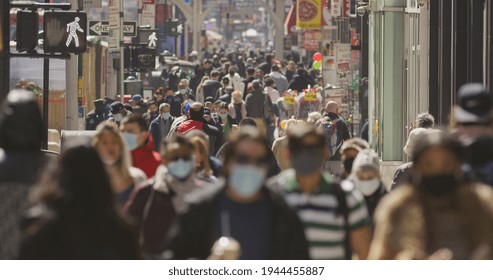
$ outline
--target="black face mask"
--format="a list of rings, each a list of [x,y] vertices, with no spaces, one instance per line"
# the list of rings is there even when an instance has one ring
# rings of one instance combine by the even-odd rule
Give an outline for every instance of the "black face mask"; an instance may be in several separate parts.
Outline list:
[[[343,162],[344,168],[345,170],[348,174],[351,173],[354,160],[356,159],[354,158],[346,158]]]
[[[297,174],[302,175],[309,175],[320,170],[323,160],[323,156],[322,152],[318,149],[303,149],[296,153],[291,156],[291,164],[295,170]]]
[[[422,176],[418,185],[419,186],[428,192],[437,197],[446,195],[450,193],[456,189],[459,184],[458,180],[454,174],[440,174],[438,175]]]
[[[203,119],[204,112],[202,107],[202,109],[198,111],[196,111],[191,109],[191,110],[189,111],[190,119],[197,121],[202,121]]]

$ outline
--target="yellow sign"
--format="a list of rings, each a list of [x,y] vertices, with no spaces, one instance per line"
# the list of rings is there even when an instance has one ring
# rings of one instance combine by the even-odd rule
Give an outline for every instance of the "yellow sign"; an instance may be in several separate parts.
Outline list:
[[[296,24],[297,28],[304,29],[317,29],[321,28],[322,14],[322,0],[297,0],[296,20]]]
[[[295,101],[294,100],[294,96],[285,96],[284,99],[285,103],[289,105],[293,105]]]
[[[306,100],[304,101],[315,101],[319,100],[317,98],[317,94],[315,93],[305,93],[304,99]]]

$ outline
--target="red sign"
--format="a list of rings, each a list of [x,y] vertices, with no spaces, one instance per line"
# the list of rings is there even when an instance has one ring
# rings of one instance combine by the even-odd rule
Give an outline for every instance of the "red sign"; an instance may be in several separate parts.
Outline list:
[[[342,17],[350,17],[350,9],[351,1],[349,0],[343,0],[343,8],[342,6],[343,12]]]
[[[142,0],[142,4],[155,4],[155,0]]]
[[[307,50],[311,51],[315,51],[319,49],[319,44],[322,39],[322,34],[320,30],[306,30],[304,33],[304,49]]]

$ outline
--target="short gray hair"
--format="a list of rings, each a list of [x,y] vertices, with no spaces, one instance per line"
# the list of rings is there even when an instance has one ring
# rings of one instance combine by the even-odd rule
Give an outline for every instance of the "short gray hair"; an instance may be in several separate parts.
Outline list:
[[[163,108],[167,107],[170,108],[171,108],[169,104],[167,103],[163,103],[161,104],[160,104],[159,108],[159,112],[161,112]]]
[[[416,118],[416,127],[421,128],[430,128],[434,127],[435,123],[434,117],[428,112],[425,112],[418,114]]]

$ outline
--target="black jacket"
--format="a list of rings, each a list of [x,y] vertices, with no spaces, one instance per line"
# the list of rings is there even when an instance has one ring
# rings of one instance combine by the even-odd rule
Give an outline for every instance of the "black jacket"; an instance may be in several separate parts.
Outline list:
[[[211,249],[215,241],[215,216],[221,194],[225,191],[224,185],[217,185],[206,190],[193,193],[190,196],[190,207],[187,212],[181,215],[169,232],[170,247],[175,259],[207,259],[211,253]],[[305,237],[303,225],[296,214],[285,203],[282,198],[275,194],[270,190],[264,187],[262,191],[266,198],[272,214],[271,221],[269,242],[270,246],[269,251],[269,259],[277,260],[284,259],[309,259],[308,244]]]
[[[342,146],[342,142],[351,138],[348,127],[347,126],[344,121],[341,121],[337,122],[337,128],[338,138],[337,136],[338,141],[336,146],[340,148]],[[332,121],[335,121],[336,119],[340,119],[340,118],[337,114],[333,113],[329,113],[324,116],[327,117]],[[330,159],[331,160],[336,161],[341,160],[341,155],[339,151],[338,149]]]

